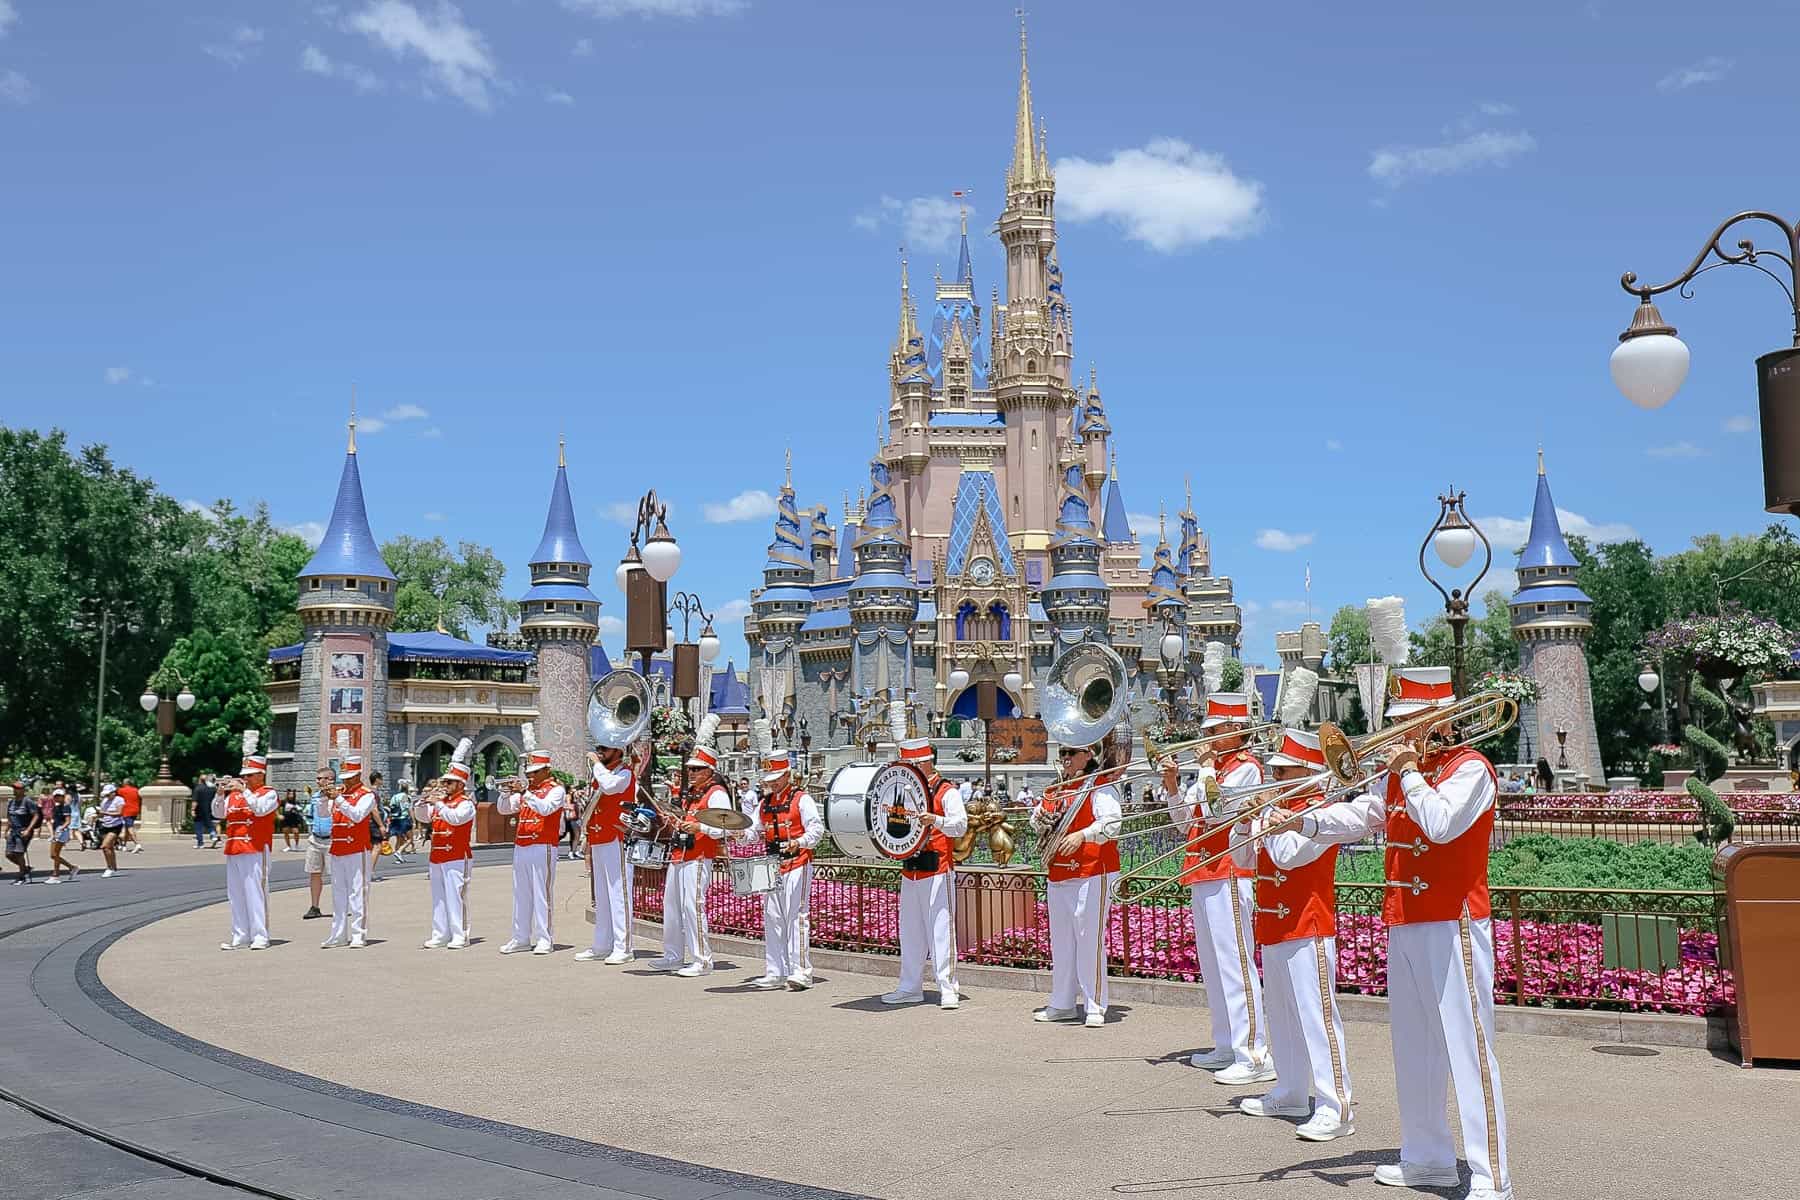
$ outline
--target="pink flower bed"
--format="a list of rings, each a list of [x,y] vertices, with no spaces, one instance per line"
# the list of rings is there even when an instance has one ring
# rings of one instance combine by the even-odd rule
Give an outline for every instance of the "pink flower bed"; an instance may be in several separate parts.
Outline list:
[[[1503,820],[1573,821],[1630,824],[1700,824],[1700,818],[1693,799],[1684,792],[1635,791],[1615,793],[1575,794],[1501,795],[1497,815]],[[1744,820],[1800,823],[1800,795],[1788,793],[1721,792],[1721,798]]]

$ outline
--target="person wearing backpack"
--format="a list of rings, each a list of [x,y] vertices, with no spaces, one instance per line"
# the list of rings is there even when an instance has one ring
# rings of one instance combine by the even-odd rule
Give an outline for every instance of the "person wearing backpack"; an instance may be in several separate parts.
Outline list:
[[[330,851],[332,828],[330,806],[337,790],[334,776],[330,768],[320,768],[316,774],[316,786],[307,793],[307,808],[309,824],[305,863],[309,878],[311,904],[302,919],[317,919],[324,916],[320,908],[327,859]]]

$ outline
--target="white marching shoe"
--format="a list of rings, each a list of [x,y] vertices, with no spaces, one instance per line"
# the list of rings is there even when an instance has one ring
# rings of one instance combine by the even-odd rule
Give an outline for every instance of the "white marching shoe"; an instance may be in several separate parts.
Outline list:
[[[501,946],[499,952],[504,955],[510,955],[526,948],[526,944],[515,939],[510,939]]]
[[[813,978],[810,973],[796,973],[787,977],[785,984],[788,989],[794,991],[803,991],[813,986]]]
[[[548,955],[552,953],[554,948],[552,942],[546,939],[540,939],[532,948],[533,955]]]
[[[960,1005],[960,996],[958,992],[952,991],[940,994],[939,1009],[948,1011],[958,1009]]]
[[[633,953],[627,950],[616,950],[602,960],[605,965],[620,965],[632,962],[634,958]]]
[[[602,957],[590,947],[577,952],[574,956],[574,961],[581,962],[585,962],[596,961]]]
[[[1251,1063],[1240,1064],[1236,1063],[1215,1072],[1213,1077],[1215,1082],[1222,1085],[1233,1086],[1248,1084],[1276,1082],[1278,1072],[1272,1062],[1264,1061],[1256,1061]]]
[[[249,948],[253,950],[267,950],[270,945],[268,938],[259,936],[253,939],[250,944]]]
[[[346,938],[329,937],[321,943],[321,948],[338,948],[349,944]]]
[[[1271,1103],[1268,1096],[1244,1097],[1238,1101],[1238,1109],[1247,1115],[1261,1117],[1309,1117],[1311,1112],[1308,1104],[1286,1105]]]
[[[1081,1015],[1076,1008],[1061,1009],[1047,1006],[1032,1012],[1033,1020],[1037,1022],[1063,1022],[1076,1020]]]
[[[352,936],[348,943],[349,948],[354,948],[358,949],[365,948],[366,942],[362,936]]]
[[[1104,1026],[1106,1022],[1104,1012],[1088,1012],[1085,1017],[1084,1022],[1084,1026],[1090,1028],[1099,1028]]]
[[[1381,1165],[1376,1168],[1374,1178],[1377,1183],[1389,1186],[1413,1188],[1428,1186],[1454,1186],[1460,1181],[1456,1166],[1435,1167],[1403,1162]]]
[[[1301,1139],[1316,1142],[1323,1142],[1354,1135],[1354,1119],[1338,1119],[1327,1113],[1320,1112],[1296,1128],[1295,1133]]]
[[[786,979],[775,973],[768,973],[750,982],[749,987],[758,990],[775,990],[784,987]]]
[[[1230,1047],[1203,1052],[1194,1052],[1189,1059],[1190,1065],[1197,1068],[1216,1071],[1232,1065],[1235,1060],[1235,1056]]]
[[[693,962],[674,972],[677,976],[685,978],[693,978],[707,976],[713,972],[713,965],[699,962]]]
[[[458,950],[466,948],[468,943],[465,938],[455,937],[445,944],[445,948],[454,950]]]
[[[682,968],[684,964],[681,960],[659,957],[646,964],[652,969],[661,972],[674,972]]]
[[[434,934],[431,938],[422,943],[422,948],[427,949],[432,949],[439,948],[445,945],[445,940]]]
[[[234,940],[229,940],[220,943],[220,949],[226,951],[231,951],[244,948],[246,944],[240,941]]]
[[[885,994],[880,997],[882,1004],[895,1005],[921,1003],[924,998],[923,991],[911,992],[897,990]]]

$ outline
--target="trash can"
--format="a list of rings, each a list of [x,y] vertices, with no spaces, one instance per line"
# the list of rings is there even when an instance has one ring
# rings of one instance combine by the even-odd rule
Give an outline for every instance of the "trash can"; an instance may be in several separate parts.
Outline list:
[[[1729,1010],[1731,1039],[1746,1068],[1759,1059],[1800,1060],[1800,955],[1794,951],[1800,944],[1800,844],[1733,845],[1724,846],[1713,860],[1712,875],[1724,898],[1725,930],[1721,939],[1722,965],[1731,968],[1735,977],[1735,1003]]]

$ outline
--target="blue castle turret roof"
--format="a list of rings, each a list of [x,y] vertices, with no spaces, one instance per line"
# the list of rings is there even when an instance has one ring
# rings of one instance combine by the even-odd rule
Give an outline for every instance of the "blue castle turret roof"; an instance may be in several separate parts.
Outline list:
[[[318,548],[301,571],[298,577],[340,575],[392,580],[396,578],[382,557],[369,525],[361,484],[356,450],[353,439],[346,456],[328,527]]]
[[[530,563],[564,563],[592,566],[591,562],[580,541],[565,466],[559,462],[555,478],[548,512],[540,543],[530,559]]]
[[[1115,470],[1109,482],[1104,502],[1103,529],[1105,540],[1109,543],[1128,543],[1134,541],[1134,534],[1131,528]]]
[[[799,513],[791,480],[784,482],[778,496],[777,505],[778,509],[773,539],[768,548],[764,572],[800,569],[811,571],[812,567],[810,555],[802,535]]]
[[[1553,603],[1584,606],[1575,610],[1575,615],[1585,620],[1591,599],[1576,583],[1574,576],[1580,562],[1569,548],[1561,527],[1547,480],[1540,449],[1534,506],[1526,546],[1519,552],[1518,565],[1519,586],[1511,600],[1515,624],[1533,619],[1537,611],[1523,606]]]
[[[1174,557],[1165,537],[1159,537],[1159,541],[1153,553],[1153,562],[1146,607],[1158,610],[1166,609],[1184,610],[1187,604],[1180,588],[1180,580],[1174,564]]]
[[[1533,510],[1527,542],[1519,557],[1519,567],[1538,567],[1577,566],[1579,562],[1569,549],[1557,515],[1545,474],[1540,467]]]
[[[1083,482],[1083,473],[1079,464],[1070,464],[1064,471],[1062,494],[1057,525],[1057,534],[1051,546],[1096,544],[1096,534]]]

